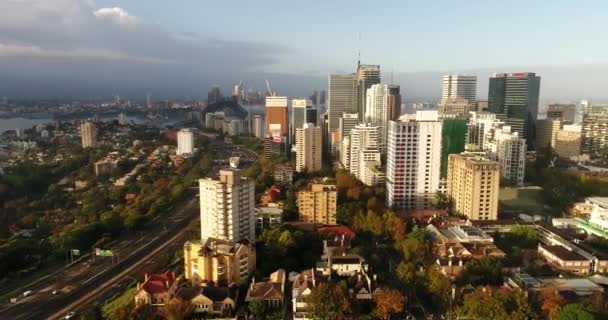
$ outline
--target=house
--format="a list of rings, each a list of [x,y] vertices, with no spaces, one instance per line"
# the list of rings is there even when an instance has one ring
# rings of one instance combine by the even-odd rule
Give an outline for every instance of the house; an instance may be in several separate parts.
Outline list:
[[[368,266],[365,261],[360,255],[356,254],[351,254],[343,253],[339,255],[330,255],[326,256],[326,260],[317,262],[317,266],[316,269],[321,272],[325,275],[330,275],[333,270],[339,276],[352,276],[360,272],[365,272]]]
[[[168,302],[172,298],[174,297],[177,289],[177,280],[174,272],[168,272],[161,274],[154,274],[150,275],[146,274],[143,283],[138,282],[136,287],[135,302],[136,306],[146,305],[155,306],[161,306]]]
[[[231,283],[236,283],[240,280],[252,274],[255,270],[255,264],[256,258],[254,246],[246,240],[237,242],[208,238],[203,245],[200,241],[189,241],[184,244],[184,272],[185,278],[194,284],[211,283],[223,285],[227,285]]]
[[[206,286],[201,288],[197,295],[189,300],[194,308],[194,313],[222,315],[229,316],[236,310],[236,303],[238,296],[238,286],[234,283],[227,287],[213,286]]]
[[[286,271],[283,269],[279,269],[271,274],[269,278],[265,281],[257,282],[252,278],[245,300],[246,302],[257,301],[265,301],[269,307],[274,308],[282,307],[285,296],[285,291],[284,293],[286,278]]]
[[[282,205],[275,203],[269,203],[265,206],[255,207],[256,231],[260,232],[266,229],[271,228],[276,225],[280,225],[282,222],[282,218],[283,212]]]
[[[293,280],[292,291],[292,302],[293,320],[310,320],[307,311],[307,298],[315,287],[320,284],[328,281],[328,277],[318,271],[313,269],[308,269],[296,275]]]
[[[354,298],[360,302],[372,302],[374,296],[381,292],[377,282],[377,277],[375,274],[370,277],[368,273],[364,271],[357,271],[351,276],[346,280],[347,285],[350,295]]]

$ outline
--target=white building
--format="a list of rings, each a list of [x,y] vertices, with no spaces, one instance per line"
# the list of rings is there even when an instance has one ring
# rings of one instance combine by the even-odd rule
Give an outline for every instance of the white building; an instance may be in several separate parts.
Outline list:
[[[341,143],[340,145],[340,149],[339,153],[340,161],[341,166],[346,170],[350,171],[350,136],[348,136],[343,138]]]
[[[389,125],[386,181],[387,203],[389,207],[395,206],[404,209],[422,209],[431,207],[436,193],[439,189],[440,177],[441,144],[442,136],[442,123],[438,119],[438,111],[417,111],[416,115],[401,116],[400,121],[391,121]]]
[[[379,140],[378,147],[381,152],[385,152],[385,149],[388,132],[388,122],[390,121],[389,102],[389,85],[383,84],[374,84],[367,90],[366,97],[366,105],[364,118],[365,122],[370,123],[371,125],[379,127]]]
[[[321,128],[307,122],[302,128],[296,128],[296,166],[295,168],[297,172],[301,172],[306,169],[309,172],[314,172],[322,170],[322,133]]]
[[[193,153],[194,145],[194,139],[193,132],[189,129],[180,129],[177,134],[177,148],[176,155],[184,155],[188,154],[189,155]]]
[[[486,145],[486,150],[490,159],[499,162],[502,181],[506,181],[519,186],[523,186],[525,175],[525,167],[526,143],[525,139],[519,137],[518,132],[511,132],[511,126],[503,126],[500,128],[494,128],[492,131],[492,138]]]
[[[608,232],[608,197],[590,197],[585,200],[586,203],[592,206],[589,222],[592,226],[601,230],[604,232]]]
[[[381,166],[381,154],[378,150],[374,149],[366,149],[359,152],[359,168],[357,178],[364,184],[368,186],[376,186],[383,185],[386,179],[386,175]]]
[[[495,127],[504,125],[504,122],[496,118],[496,114],[485,112],[470,112],[470,118],[467,127],[467,131],[466,142],[467,148],[474,148],[478,150],[483,150],[485,147],[490,137],[490,131]]]
[[[218,180],[208,178],[199,180],[200,200],[201,234],[201,239],[213,238],[230,241],[239,241],[245,239],[255,242],[255,207],[254,182],[247,178],[241,177],[240,171],[235,169],[222,169]]]
[[[88,121],[83,123],[79,126],[81,138],[82,146],[84,148],[91,148],[96,147],[97,143],[97,130],[94,124],[94,123]]]
[[[251,129],[251,134],[255,136],[256,138],[260,139],[264,139],[265,137],[265,123],[264,116],[262,115],[254,115],[252,119]]]
[[[367,150],[374,150],[378,151],[379,136],[380,134],[379,127],[364,123],[356,126],[351,130],[350,137],[350,153],[349,151],[350,158],[348,167],[351,174],[359,178],[360,161],[364,160],[360,158],[360,151]]]
[[[461,98],[468,100],[469,103],[474,103],[476,100],[476,84],[477,76],[452,74],[450,75],[446,75],[443,77],[443,81],[442,100],[454,99]]]

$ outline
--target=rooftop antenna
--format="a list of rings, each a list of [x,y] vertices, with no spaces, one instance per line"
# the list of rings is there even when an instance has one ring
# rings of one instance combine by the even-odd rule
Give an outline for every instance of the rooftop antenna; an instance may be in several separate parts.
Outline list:
[[[359,70],[359,68],[361,64],[361,32],[359,32],[358,35],[358,42],[357,59],[357,67]]]

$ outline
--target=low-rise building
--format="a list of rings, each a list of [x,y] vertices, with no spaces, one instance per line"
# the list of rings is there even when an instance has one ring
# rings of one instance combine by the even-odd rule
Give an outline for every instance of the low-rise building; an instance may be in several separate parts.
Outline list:
[[[117,164],[116,161],[109,160],[105,159],[105,160],[98,161],[94,163],[94,167],[95,175],[97,176],[105,174],[110,174],[114,168],[116,168]]]
[[[586,275],[590,273],[592,261],[578,253],[569,250],[563,246],[555,245],[544,245],[540,244],[538,248],[538,254],[542,257],[552,266],[562,271],[579,275]]]
[[[236,309],[236,303],[238,296],[238,286],[234,283],[227,287],[206,286],[201,288],[197,295],[193,297],[190,301],[194,309],[194,314],[208,314],[230,316]]]
[[[266,206],[256,207],[255,211],[256,227],[256,231],[259,232],[271,228],[276,225],[280,225],[282,222],[283,210],[281,205],[276,203],[270,203]]]
[[[312,290],[321,283],[324,283],[328,281],[328,277],[324,275],[320,272],[313,269],[308,269],[296,275],[293,280],[292,291],[292,304],[293,320],[311,320],[309,312],[307,300]]]
[[[146,305],[153,306],[162,306],[169,302],[169,300],[175,296],[178,283],[174,272],[168,272],[161,274],[153,274],[151,275],[145,274],[144,283],[137,282],[135,297],[135,305],[138,306]]]
[[[247,241],[235,242],[211,238],[207,238],[206,242],[202,245],[200,241],[189,241],[184,244],[184,272],[185,278],[194,284],[211,283],[222,285],[227,285],[231,283],[236,283],[243,278],[253,274],[255,268],[256,258],[255,249],[253,245]]]
[[[293,180],[293,169],[290,164],[284,164],[282,165],[276,165],[274,169],[274,175],[275,183],[283,185],[287,184],[291,184]]]
[[[269,279],[257,283],[254,278],[252,278],[245,300],[246,302],[259,301],[263,301],[271,308],[279,308],[283,306],[285,295],[286,271],[283,269],[279,269],[270,275]]]

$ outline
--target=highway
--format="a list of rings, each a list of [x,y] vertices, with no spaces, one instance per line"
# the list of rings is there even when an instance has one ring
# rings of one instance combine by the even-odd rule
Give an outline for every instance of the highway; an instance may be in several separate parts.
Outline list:
[[[116,294],[124,291],[129,284],[136,280],[141,280],[140,273],[144,270],[158,258],[164,256],[172,256],[177,251],[181,250],[183,244],[186,240],[186,231],[189,224],[198,214],[198,197],[192,194],[188,199],[179,204],[172,210],[165,215],[159,217],[152,222],[150,228],[144,231],[136,233],[127,233],[117,239],[110,248],[115,254],[115,259],[88,256],[81,259],[68,267],[62,268],[51,275],[42,276],[39,281],[34,282],[11,293],[11,297],[19,298],[17,303],[10,303],[5,300],[0,305],[0,319],[28,320],[47,319],[60,319],[68,313],[73,311],[79,313],[94,302],[102,303]],[[206,176],[211,177],[216,176],[219,169],[216,165]],[[20,295],[26,290],[30,290],[34,293],[26,298]],[[228,157],[230,153],[221,152],[218,158]],[[252,157],[256,154],[247,149],[247,156]],[[56,295],[52,294],[53,290],[65,291]]]
[[[98,296],[110,289],[123,279],[131,272],[136,271],[138,267],[149,261],[157,254],[170,247],[175,253],[175,247],[181,247],[184,241],[185,232],[189,223],[197,216],[197,197],[193,197],[173,210],[171,215],[159,218],[166,220],[162,223],[155,223],[153,228],[140,237],[136,235],[129,240],[120,241],[112,250],[120,255],[120,262],[115,259],[113,264],[110,258],[104,258],[96,257],[94,262],[92,257],[81,261],[51,277],[51,281],[42,281],[21,291],[32,290],[33,294],[27,298],[22,298],[15,304],[3,305],[0,311],[0,319],[26,320],[31,319],[58,319],[71,311],[75,311],[93,301]],[[67,287],[72,288],[70,292],[66,292],[53,295],[53,290],[60,290]]]

